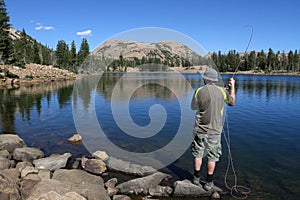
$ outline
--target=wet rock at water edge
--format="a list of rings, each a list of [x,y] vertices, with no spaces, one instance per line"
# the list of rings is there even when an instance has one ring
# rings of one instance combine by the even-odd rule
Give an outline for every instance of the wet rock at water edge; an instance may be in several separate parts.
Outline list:
[[[76,145],[78,145],[82,143],[82,139],[81,135],[77,133],[78,134],[75,134],[67,140],[69,143]]]
[[[122,194],[148,194],[150,188],[154,188],[155,186],[159,185],[162,180],[167,177],[170,177],[170,175],[164,173],[158,172],[154,173],[154,174],[143,177],[130,180],[126,182],[120,184],[115,187],[118,188]]]
[[[31,147],[24,147],[20,148],[15,148],[13,152],[13,158],[18,161],[23,161],[32,162],[34,160],[44,157],[44,153],[39,149]]]
[[[56,155],[58,154],[52,155],[49,157],[38,159],[33,161],[33,165],[34,164],[36,168],[41,169],[46,169],[52,171],[56,170],[57,169],[64,168],[66,165],[68,160],[71,156],[71,154],[70,153],[66,153],[62,155]]]
[[[149,166],[143,166],[126,161],[110,156],[108,162],[107,160],[107,164],[108,168],[114,171],[118,171],[123,172],[127,174],[129,174],[141,176],[145,176],[156,172],[158,171]]]
[[[106,165],[102,160],[98,159],[88,159],[85,163],[85,170],[94,174],[96,174],[100,175],[104,172],[105,172],[107,168],[106,169]]]
[[[92,156],[97,159],[99,159],[103,161],[107,161],[109,158],[108,154],[104,151],[97,151],[93,153]]]
[[[0,150],[6,150],[11,153],[13,152],[15,148],[23,147],[27,145],[25,143],[19,136],[12,134],[1,134],[0,137]]]

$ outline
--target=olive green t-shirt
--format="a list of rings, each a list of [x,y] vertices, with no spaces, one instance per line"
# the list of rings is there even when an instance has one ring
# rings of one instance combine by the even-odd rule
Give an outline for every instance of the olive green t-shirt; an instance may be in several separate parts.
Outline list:
[[[192,99],[191,106],[192,110],[197,110],[195,118],[194,132],[202,134],[221,134],[223,127],[223,121],[224,103],[230,104],[233,100],[229,93],[225,88],[218,86],[213,83],[209,83],[204,86],[197,89],[194,94]]]

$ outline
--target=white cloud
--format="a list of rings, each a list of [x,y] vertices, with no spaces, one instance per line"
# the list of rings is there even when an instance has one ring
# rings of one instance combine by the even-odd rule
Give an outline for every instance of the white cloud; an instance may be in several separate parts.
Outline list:
[[[80,36],[92,36],[92,31],[90,30],[84,30],[86,31],[77,32],[77,35]]]
[[[39,26],[35,27],[35,30],[42,30],[43,28],[43,26]]]
[[[52,26],[46,26],[45,25],[44,30],[53,30],[55,28]]]
[[[55,29],[53,26],[46,26],[40,25],[36,27],[35,26],[35,30],[46,30],[47,31]]]

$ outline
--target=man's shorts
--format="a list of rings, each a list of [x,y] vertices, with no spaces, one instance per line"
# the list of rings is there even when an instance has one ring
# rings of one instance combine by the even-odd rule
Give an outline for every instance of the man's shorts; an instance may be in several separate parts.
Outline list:
[[[192,143],[192,153],[194,157],[198,158],[202,158],[206,156],[207,154],[208,161],[213,162],[217,162],[222,154],[221,138],[221,134],[201,134],[197,133],[199,134],[194,134],[194,137]]]

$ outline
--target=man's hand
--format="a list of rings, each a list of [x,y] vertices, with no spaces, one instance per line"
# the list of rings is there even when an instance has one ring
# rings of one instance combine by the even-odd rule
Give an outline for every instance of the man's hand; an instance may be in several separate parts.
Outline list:
[[[232,78],[230,78],[228,84],[228,85],[230,88],[234,88],[235,86],[235,80]]]

